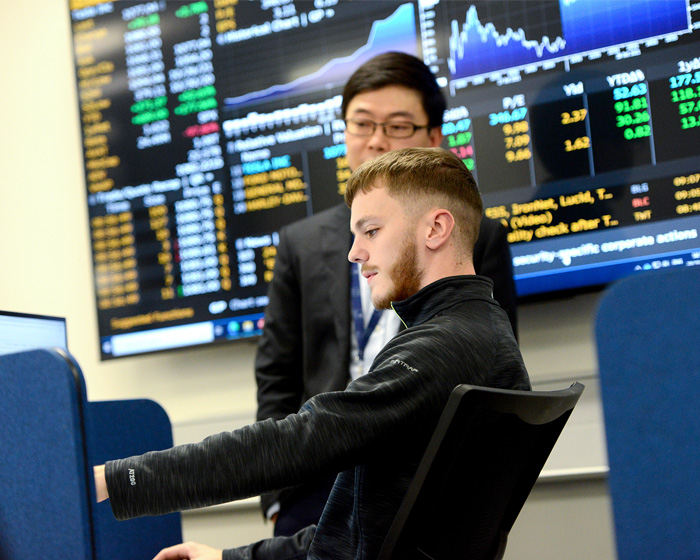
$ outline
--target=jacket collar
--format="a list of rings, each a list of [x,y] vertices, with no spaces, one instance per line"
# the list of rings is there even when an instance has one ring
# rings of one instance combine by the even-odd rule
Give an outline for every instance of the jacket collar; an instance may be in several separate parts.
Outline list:
[[[438,280],[426,286],[405,300],[398,302],[392,302],[392,307],[407,327],[419,325],[429,320],[453,305],[468,300],[482,300],[494,303],[493,294],[493,284],[491,280],[483,276],[471,275],[449,277]]]

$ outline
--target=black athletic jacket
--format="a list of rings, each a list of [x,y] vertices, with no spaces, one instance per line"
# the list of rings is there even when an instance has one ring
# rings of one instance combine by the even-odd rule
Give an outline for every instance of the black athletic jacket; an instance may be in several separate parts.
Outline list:
[[[209,437],[202,442],[108,463],[106,473],[113,512],[118,519],[165,513],[226,502],[312,480],[321,474],[340,473],[318,527],[296,541],[308,549],[308,559],[374,559],[450,394],[456,385],[464,383],[511,389],[530,389],[529,379],[506,314],[493,299],[491,280],[478,276],[458,276],[436,281],[393,307],[408,327],[389,342],[377,357],[369,373],[350,384],[345,390],[313,396],[300,411],[281,420],[266,420],[237,430]],[[226,551],[224,558],[254,558],[257,546]]]

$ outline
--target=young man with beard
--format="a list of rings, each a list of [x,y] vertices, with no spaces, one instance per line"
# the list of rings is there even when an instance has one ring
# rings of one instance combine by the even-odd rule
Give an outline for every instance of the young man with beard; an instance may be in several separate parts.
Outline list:
[[[273,278],[268,290],[270,300],[265,313],[265,328],[256,354],[255,371],[258,388],[257,420],[279,419],[296,412],[311,397],[323,392],[343,390],[349,383],[368,371],[377,353],[402,327],[395,314],[373,310],[368,289],[358,276],[357,267],[348,263],[346,256],[352,240],[348,225],[351,213],[343,203],[332,208],[283,228],[281,232]],[[389,52],[379,55],[360,66],[349,79],[343,91],[342,116],[346,123],[345,137],[348,165],[354,172],[362,163],[392,150],[411,147],[438,147],[443,141],[442,127],[446,101],[432,72],[420,59],[405,53]],[[483,219],[474,253],[474,265],[477,273],[489,277],[494,283],[494,296],[509,316],[516,336],[516,295],[506,229],[497,221]],[[318,478],[311,483],[262,496],[264,514],[275,520],[274,535],[289,535],[319,519],[334,481],[331,476]]]
[[[471,175],[459,158],[439,148],[409,148],[388,153],[361,165],[349,181],[346,200],[351,209],[351,229],[355,237],[347,258],[360,265],[375,307],[394,309],[406,327],[381,350],[367,374],[358,378],[342,391],[324,393],[311,398],[299,412],[277,421],[271,419],[193,444],[113,462],[95,469],[98,500],[110,497],[113,511],[119,519],[158,514],[220,503],[311,480],[324,474],[340,472],[318,526],[311,526],[290,537],[276,537],[242,548],[220,551],[200,549],[195,555],[179,545],[162,551],[156,559],[181,558],[350,560],[376,557],[453,387],[462,383],[526,390],[531,386],[506,314],[492,297],[492,281],[474,274],[472,255],[482,211],[480,195]]]

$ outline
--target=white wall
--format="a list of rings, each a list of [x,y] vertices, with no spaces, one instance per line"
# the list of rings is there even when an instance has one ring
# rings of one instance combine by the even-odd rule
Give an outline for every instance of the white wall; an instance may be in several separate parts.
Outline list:
[[[163,405],[173,422],[176,442],[192,439],[210,429],[222,429],[252,421],[256,404],[252,365],[254,346],[248,343],[120,360],[102,363],[99,359],[78,109],[72,55],[67,0],[33,0],[29,3],[0,0],[0,259],[0,309],[65,316],[68,320],[70,349],[83,368],[90,400],[150,398]],[[548,468],[554,475],[586,467],[594,473],[604,470],[605,460],[599,397],[597,391],[595,355],[591,332],[597,294],[522,307],[520,336],[524,357],[537,388],[562,387],[577,378],[588,385],[584,398]],[[613,558],[609,506],[604,478],[595,478],[581,490],[581,482],[549,482],[536,489],[515,529],[523,530],[511,539],[508,558],[532,558],[526,551],[550,533],[562,535],[559,543],[549,543],[553,557],[572,557],[571,548],[595,541],[599,549],[594,556],[579,557]],[[236,508],[226,507],[184,517],[185,538],[208,540],[219,545],[243,544],[269,533],[269,527],[262,524],[254,507],[244,505]],[[567,519],[598,519],[582,533]],[[520,555],[517,540],[526,545]]]

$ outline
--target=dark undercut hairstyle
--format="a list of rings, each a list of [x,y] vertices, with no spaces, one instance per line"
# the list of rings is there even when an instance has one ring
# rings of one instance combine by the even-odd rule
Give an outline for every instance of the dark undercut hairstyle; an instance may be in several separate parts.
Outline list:
[[[358,94],[383,88],[392,85],[401,86],[414,90],[420,95],[423,107],[428,117],[428,124],[429,128],[441,127],[443,123],[443,116],[446,109],[446,100],[431,70],[419,59],[414,56],[400,52],[386,52],[371,59],[357,69],[348,80],[343,91],[342,118],[345,119],[349,103]]]
[[[447,209],[455,218],[455,240],[460,250],[466,255],[473,256],[473,247],[478,237],[483,208],[480,192],[472,175],[460,158],[451,152],[440,148],[406,148],[389,152],[363,163],[351,176],[347,183],[345,195],[346,204],[350,207],[357,193],[366,193],[376,188],[386,188],[389,195],[401,201],[409,215],[419,215],[435,207]]]

